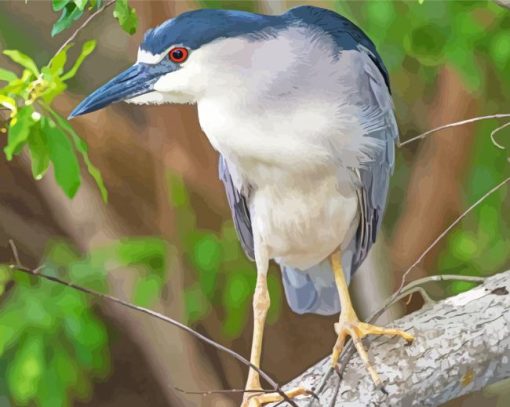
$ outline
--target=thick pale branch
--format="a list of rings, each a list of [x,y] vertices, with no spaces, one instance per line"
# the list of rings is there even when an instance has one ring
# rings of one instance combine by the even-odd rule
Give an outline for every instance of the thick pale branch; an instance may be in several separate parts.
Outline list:
[[[412,345],[406,347],[401,339],[380,337],[373,340],[369,350],[370,358],[385,383],[384,391],[376,391],[360,360],[356,355],[350,362],[340,383],[337,375],[333,373],[319,394],[320,402],[313,402],[309,399],[299,400],[299,406],[395,406],[435,406],[465,394],[478,390],[491,383],[510,377],[510,270],[487,279],[483,284],[467,292],[444,300],[398,320],[392,325],[408,330],[417,338]],[[318,392],[320,383],[330,366],[330,359],[327,357],[285,386],[290,388],[300,385]]]

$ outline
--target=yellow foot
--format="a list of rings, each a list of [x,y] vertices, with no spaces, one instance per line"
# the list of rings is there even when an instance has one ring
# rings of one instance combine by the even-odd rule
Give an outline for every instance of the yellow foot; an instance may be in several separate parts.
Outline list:
[[[384,328],[360,322],[354,312],[346,312],[347,318],[341,314],[339,322],[334,325],[338,337],[332,352],[332,365],[335,367],[343,349],[347,336],[350,336],[364,364],[375,384],[378,388],[382,387],[382,382],[379,376],[369,361],[367,352],[364,347],[361,340],[368,335],[379,335],[400,336],[405,339],[409,345],[415,338],[407,332],[396,329],[388,328]]]
[[[242,407],[258,407],[270,403],[280,402],[284,400],[283,396],[277,392],[268,393],[249,395],[253,393],[245,393],[245,397],[241,406]],[[309,395],[311,394],[307,389],[300,387],[284,392],[290,400],[291,399],[303,395]]]

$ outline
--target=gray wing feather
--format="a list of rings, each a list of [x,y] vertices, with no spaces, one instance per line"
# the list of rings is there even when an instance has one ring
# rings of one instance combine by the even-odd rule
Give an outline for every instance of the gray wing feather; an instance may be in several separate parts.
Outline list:
[[[231,211],[236,231],[242,246],[247,256],[252,260],[254,260],[254,250],[253,235],[249,210],[247,202],[247,199],[239,189],[235,186],[225,158],[220,154],[219,161],[219,176],[224,185],[228,201]]]
[[[356,234],[343,250],[342,255],[343,270],[348,282],[364,260],[376,239],[385,209],[390,177],[393,170],[395,159],[395,143],[398,138],[398,130],[393,110],[392,101],[386,81],[370,54],[370,50],[360,47],[360,52],[363,56],[363,82],[369,85],[360,90],[359,96],[362,102],[361,119],[364,132],[362,137],[370,138],[364,145],[366,149],[358,166],[352,169],[354,177],[348,177],[355,182],[360,209],[360,217]],[[338,313],[340,309],[339,298],[328,258],[306,270],[299,270],[287,267],[282,267],[283,284],[288,304],[294,312],[301,314],[308,313],[327,315]],[[342,167],[339,176],[345,176],[346,167]]]
[[[361,214],[358,229],[354,238],[356,242],[352,260],[352,271],[356,270],[364,260],[376,239],[377,234],[381,226],[382,219],[386,204],[390,177],[393,171],[395,160],[395,144],[398,139],[398,128],[394,114],[392,100],[383,76],[373,61],[368,50],[361,48],[361,53],[366,56],[364,66],[364,70],[369,82],[370,100],[370,106],[367,110],[368,114],[363,118],[366,131],[364,136],[373,138],[382,141],[369,153],[371,160],[363,163],[357,170],[357,174],[359,181],[358,196]]]

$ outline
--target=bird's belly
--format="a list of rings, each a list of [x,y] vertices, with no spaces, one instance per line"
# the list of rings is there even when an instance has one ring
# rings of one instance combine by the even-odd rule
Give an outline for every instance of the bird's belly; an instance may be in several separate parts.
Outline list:
[[[358,202],[355,193],[340,193],[337,187],[337,180],[334,175],[330,175],[302,186],[298,180],[290,185],[270,185],[258,188],[251,199],[250,205],[253,227],[261,238],[268,251],[269,256],[281,264],[301,269],[305,269],[319,263],[337,248],[347,243],[351,239],[356,228],[358,217]]]

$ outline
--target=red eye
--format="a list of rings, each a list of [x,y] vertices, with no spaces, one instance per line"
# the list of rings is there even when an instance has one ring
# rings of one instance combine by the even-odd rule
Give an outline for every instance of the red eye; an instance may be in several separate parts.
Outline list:
[[[172,48],[169,52],[169,59],[173,62],[177,63],[181,63],[185,61],[187,59],[189,52],[186,48],[182,47],[175,47],[177,48]]]

